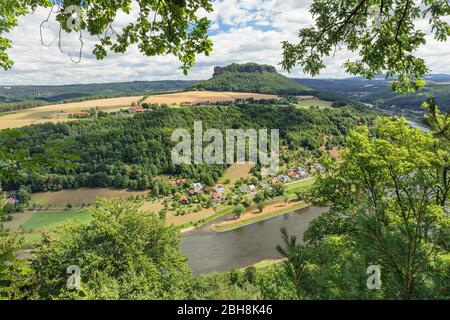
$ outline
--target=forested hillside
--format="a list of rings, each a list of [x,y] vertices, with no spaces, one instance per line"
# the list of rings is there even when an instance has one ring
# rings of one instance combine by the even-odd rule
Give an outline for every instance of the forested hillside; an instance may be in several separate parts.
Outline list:
[[[155,185],[153,177],[160,174],[171,174],[193,179],[197,179],[208,185],[215,183],[222,174],[225,166],[214,165],[186,166],[174,166],[171,161],[171,150],[174,144],[170,139],[172,131],[176,128],[185,128],[192,131],[194,121],[203,121],[204,130],[213,127],[223,131],[228,128],[255,128],[280,129],[282,143],[292,149],[303,147],[313,150],[323,146],[325,134],[330,142],[339,145],[343,140],[343,136],[358,124],[368,122],[369,116],[350,107],[321,110],[316,108],[299,109],[289,106],[270,106],[254,104],[245,106],[197,107],[186,109],[163,108],[155,111],[130,117],[107,117],[89,121],[59,124],[48,124],[32,126],[18,130],[19,135],[12,140],[11,145],[23,150],[29,155],[46,152],[46,146],[63,140],[68,152],[80,157],[75,166],[56,170],[43,167],[30,171],[19,167],[19,178],[9,184],[3,183],[3,189],[16,189],[22,186],[29,186],[32,192],[84,187],[110,187],[137,189],[152,189]],[[158,186],[159,190],[164,190],[165,186]]]
[[[271,66],[250,63],[246,64],[233,64],[226,67],[216,67],[213,77],[208,80],[199,82],[191,87],[192,89],[218,91],[226,91],[249,92],[288,95],[297,95],[306,94],[311,91],[308,87],[301,85],[282,75],[277,73],[276,69]]]
[[[379,77],[372,80],[368,80],[360,78],[336,79],[295,79],[296,82],[310,87],[316,90],[321,90],[330,91],[364,103],[371,104],[381,109],[397,114],[420,115],[424,112],[421,107],[424,101],[428,98],[434,98],[436,102],[444,110],[450,110],[450,75],[429,75],[426,77],[427,85],[423,88],[414,93],[408,94],[402,94],[391,91],[391,80],[387,80],[383,77]]]

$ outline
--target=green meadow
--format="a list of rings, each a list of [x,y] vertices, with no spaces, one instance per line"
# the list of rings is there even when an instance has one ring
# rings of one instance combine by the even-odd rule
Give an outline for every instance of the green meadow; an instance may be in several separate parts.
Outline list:
[[[21,226],[21,230],[25,233],[25,242],[29,244],[35,243],[40,240],[41,236],[41,231],[47,230],[51,232],[64,223],[70,220],[76,220],[82,223],[87,223],[92,219],[89,213],[85,211],[65,211],[59,212],[47,211],[45,212],[37,212],[32,215],[25,224]]]

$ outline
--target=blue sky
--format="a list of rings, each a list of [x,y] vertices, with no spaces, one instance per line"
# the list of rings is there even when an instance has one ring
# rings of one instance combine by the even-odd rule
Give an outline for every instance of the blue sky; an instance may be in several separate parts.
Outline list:
[[[0,85],[39,84],[60,84],[173,79],[184,79],[189,80],[209,78],[213,72],[213,67],[217,65],[223,66],[232,63],[254,62],[275,65],[280,72],[285,73],[279,66],[281,59],[281,40],[295,41],[299,29],[311,25],[313,20],[308,11],[311,0],[213,0],[214,12],[203,14],[212,20],[210,34],[214,44],[214,50],[209,57],[202,56],[198,57],[196,66],[186,78],[179,69],[179,63],[176,58],[169,56],[148,58],[141,55],[136,48],[132,48],[125,54],[111,54],[103,61],[97,61],[91,52],[96,39],[87,37],[81,63],[76,64],[71,61],[68,52],[76,55],[80,44],[75,34],[63,36],[64,54],[60,52],[56,43],[47,48],[40,43],[39,26],[48,14],[48,10],[38,10],[36,14],[20,18],[18,27],[9,34],[15,47],[9,51],[15,63],[13,69],[6,72],[0,70]],[[438,43],[429,37],[427,45],[419,53],[424,58],[434,73],[450,73],[450,42]],[[331,59],[326,60],[327,67],[319,77],[347,77],[341,66],[348,58],[355,58],[352,54],[344,50]],[[48,23],[44,32],[44,39],[48,44],[53,40],[57,29],[56,23]],[[123,14],[117,17],[115,24],[116,29],[130,21],[130,17]],[[297,68],[289,75],[293,77],[304,77],[303,73]],[[425,31],[430,31],[426,20],[417,22]]]

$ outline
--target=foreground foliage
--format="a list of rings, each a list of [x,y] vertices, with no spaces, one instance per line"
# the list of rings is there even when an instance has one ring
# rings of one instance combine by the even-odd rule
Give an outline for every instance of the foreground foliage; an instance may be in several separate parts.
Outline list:
[[[450,295],[450,255],[449,251],[450,237],[450,219],[448,211],[449,177],[449,154],[448,141],[444,141],[439,134],[433,136],[412,128],[402,119],[379,118],[371,129],[363,127],[351,132],[348,139],[348,149],[343,155],[343,163],[339,166],[329,159],[326,174],[319,179],[313,194],[316,201],[331,204],[330,212],[315,220],[305,235],[308,245],[304,247],[295,243],[294,239],[284,237],[287,248],[284,252],[287,259],[285,271],[298,290],[298,298],[312,295],[321,298],[361,298],[414,299],[435,298],[448,299]],[[378,290],[371,291],[365,288],[366,270],[371,265],[378,265],[381,269],[382,287]],[[308,289],[308,279],[317,284]],[[437,115],[441,125],[444,119]],[[307,269],[310,262],[314,268]]]
[[[212,6],[210,0],[187,0],[183,1],[171,0],[137,1],[137,6],[133,6],[133,0],[117,1],[103,1],[99,0],[87,1],[13,0],[7,0],[2,2],[0,9],[0,34],[7,33],[17,26],[19,17],[32,13],[39,7],[48,8],[48,18],[42,24],[48,23],[50,19],[54,19],[60,24],[60,31],[78,33],[80,42],[80,52],[78,57],[71,57],[74,62],[80,62],[84,43],[83,38],[86,33],[98,40],[93,51],[97,59],[104,59],[109,52],[124,53],[134,44],[144,56],[151,56],[172,54],[180,60],[182,70],[186,73],[194,65],[196,56],[200,54],[209,54],[212,49],[212,43],[209,39],[207,32],[210,22],[206,17],[202,17],[200,11],[212,12]],[[6,37],[0,37],[0,67],[6,70],[11,68],[13,64],[7,53],[8,49],[12,47],[11,40]],[[115,30],[113,23],[120,14],[130,14],[134,9],[138,11],[137,18],[128,23],[120,30]],[[59,31],[60,43],[62,33]]]
[[[57,231],[54,237],[46,236],[36,247],[31,266],[34,271],[30,288],[31,297],[42,299],[180,299],[187,297],[191,275],[185,259],[179,252],[179,236],[174,228],[165,226],[163,221],[150,214],[138,211],[138,206],[129,202],[118,200],[100,201],[90,211],[93,218],[90,223],[70,222]],[[77,290],[70,290],[67,286],[68,277],[67,270],[70,265],[80,267],[81,287]]]
[[[418,27],[417,22],[424,18],[429,24],[431,33],[437,41],[445,42],[450,34],[450,26],[443,17],[450,15],[450,6],[447,1],[432,1],[428,0],[416,1],[404,0],[396,1],[374,0],[350,0],[346,1],[334,0],[314,0],[310,8],[311,12],[315,19],[315,26],[300,29],[298,43],[283,42],[283,66],[289,70],[297,65],[301,66],[306,73],[317,76],[325,66],[323,59],[344,48],[357,53],[360,59],[355,61],[347,60],[344,65],[346,72],[370,79],[382,73],[387,73],[387,77],[396,77],[392,87],[397,91],[410,92],[425,86],[424,76],[429,70],[422,58],[416,56],[416,51],[426,43],[426,33]]]

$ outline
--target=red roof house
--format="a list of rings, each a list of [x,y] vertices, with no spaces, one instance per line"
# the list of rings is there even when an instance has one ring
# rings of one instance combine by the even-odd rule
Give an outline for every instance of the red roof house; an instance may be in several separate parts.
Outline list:
[[[176,180],[172,181],[172,185],[175,186],[179,186],[185,184],[186,180],[187,179],[174,179]]]
[[[213,194],[212,192],[211,199],[212,201],[217,202],[221,201],[222,199],[222,195],[220,193],[214,192]]]
[[[184,204],[188,204],[189,203],[188,198],[184,195],[180,197],[180,203]]]

